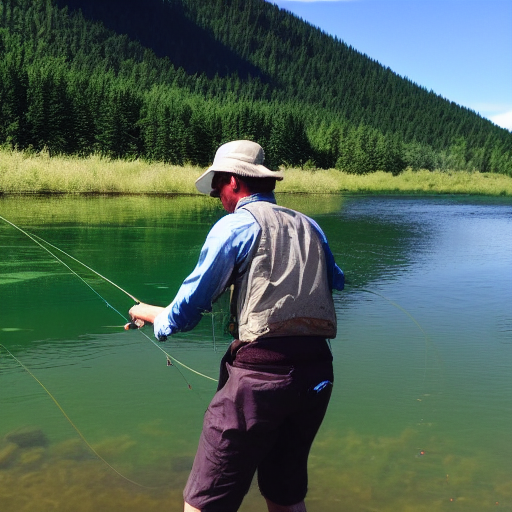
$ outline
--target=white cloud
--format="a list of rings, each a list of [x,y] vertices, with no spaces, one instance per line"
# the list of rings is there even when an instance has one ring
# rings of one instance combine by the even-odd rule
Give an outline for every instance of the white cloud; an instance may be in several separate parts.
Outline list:
[[[512,131],[512,103],[486,103],[482,102],[480,103],[474,103],[467,106],[479,114],[483,117],[490,120],[495,124],[508,130]]]
[[[512,131],[512,110],[499,114],[495,115],[489,117],[491,121],[497,125]]]

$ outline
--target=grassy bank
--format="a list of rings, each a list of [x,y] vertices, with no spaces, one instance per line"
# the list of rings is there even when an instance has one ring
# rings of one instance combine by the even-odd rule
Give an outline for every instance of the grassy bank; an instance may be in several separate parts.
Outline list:
[[[181,167],[158,163],[150,163],[140,160],[129,161],[105,159],[95,155],[84,159],[73,157],[50,157],[45,153],[33,154],[4,150],[0,154],[0,193],[10,194],[60,193],[85,194],[89,193],[150,194],[197,194],[194,184],[195,179],[204,171],[200,168],[189,166]],[[512,196],[512,178],[504,175],[463,172],[415,171],[408,170],[397,176],[382,172],[365,175],[348,174],[334,169],[328,170],[307,171],[298,169],[285,169],[285,181],[278,184],[278,192],[341,193],[372,193],[376,194],[397,193],[473,194],[497,196]]]

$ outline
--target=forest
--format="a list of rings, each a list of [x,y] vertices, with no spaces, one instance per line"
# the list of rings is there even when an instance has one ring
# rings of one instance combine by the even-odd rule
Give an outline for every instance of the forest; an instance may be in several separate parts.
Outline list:
[[[219,144],[239,137],[257,141],[265,148],[268,167],[334,168],[363,175],[379,170],[397,174],[407,168],[493,172],[512,176],[512,133],[495,125],[475,113],[425,89],[275,5],[262,0],[0,0],[0,146],[35,152],[45,150],[54,155],[104,155],[112,158],[141,159],[177,164],[209,165]]]

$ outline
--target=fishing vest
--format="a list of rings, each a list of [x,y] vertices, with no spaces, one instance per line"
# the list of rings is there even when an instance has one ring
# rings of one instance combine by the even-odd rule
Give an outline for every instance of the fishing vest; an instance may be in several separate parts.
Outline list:
[[[320,336],[333,339],[336,334],[336,317],[332,295],[328,282],[325,253],[319,235],[306,216],[298,212],[263,201],[258,201],[241,206],[252,214],[261,228],[261,235],[256,249],[246,272],[238,278],[235,284],[235,294],[239,340],[248,342],[261,338],[284,336]]]

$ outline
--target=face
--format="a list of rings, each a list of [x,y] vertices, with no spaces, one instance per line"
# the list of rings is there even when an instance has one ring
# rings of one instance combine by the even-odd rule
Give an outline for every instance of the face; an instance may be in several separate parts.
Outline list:
[[[238,180],[232,175],[224,173],[215,173],[212,182],[212,190],[209,196],[221,198],[220,199],[225,210],[230,213],[233,213],[240,198]]]

